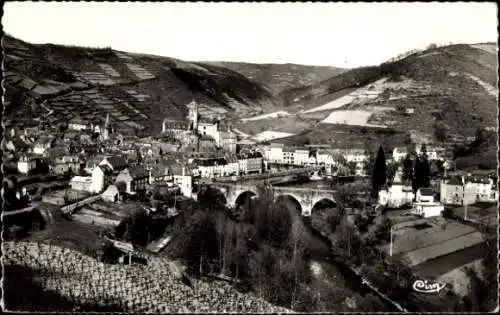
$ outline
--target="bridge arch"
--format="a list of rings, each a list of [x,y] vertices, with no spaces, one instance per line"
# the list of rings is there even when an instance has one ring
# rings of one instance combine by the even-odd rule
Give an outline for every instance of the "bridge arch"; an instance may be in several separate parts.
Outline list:
[[[286,193],[282,193],[284,194],[279,194],[275,196],[275,202],[276,204],[290,202],[292,203],[299,214],[302,214],[304,208],[300,201],[301,199],[297,197],[292,194]]]
[[[245,190],[243,191],[237,195],[234,201],[234,205],[237,207],[243,204],[248,200],[254,196],[258,196],[257,192],[256,192],[252,190]]]
[[[311,211],[312,212],[317,209],[332,208],[336,208],[337,206],[337,204],[333,198],[329,197],[320,197],[318,200],[313,203]]]

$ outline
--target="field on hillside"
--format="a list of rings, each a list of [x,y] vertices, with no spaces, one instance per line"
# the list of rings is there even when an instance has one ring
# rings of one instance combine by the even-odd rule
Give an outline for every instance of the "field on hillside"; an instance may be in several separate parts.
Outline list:
[[[408,144],[410,140],[409,133],[397,132],[389,128],[375,128],[355,126],[327,124],[319,124],[316,128],[309,130],[303,132],[282,140],[285,144],[290,145],[319,144],[328,144],[336,147],[343,148],[356,147],[361,148],[372,147],[373,150],[377,150],[379,145],[383,145],[385,150],[391,150],[396,146],[400,146]]]
[[[254,135],[262,132],[269,131],[292,133],[293,134],[301,132],[311,127],[313,124],[307,120],[303,120],[297,117],[293,116],[286,116],[286,117],[266,119],[257,120],[255,121],[241,122],[236,124],[235,128],[247,134]]]
[[[306,114],[308,118],[313,118],[309,113],[321,111],[329,112],[336,109],[363,110],[373,106],[391,107],[400,111],[379,113],[368,120],[369,124],[382,124],[406,132],[409,126],[417,132],[434,134],[436,124],[442,126],[449,137],[460,136],[464,137],[473,136],[477,128],[492,126],[496,126],[497,103],[496,96],[498,92],[496,88],[497,76],[497,61],[496,54],[497,48],[495,44],[479,44],[477,45],[454,45],[435,48],[411,54],[398,60],[388,62],[375,67],[367,67],[352,69],[337,76],[309,86],[290,90],[282,93],[285,101],[293,104],[293,108]],[[406,109],[412,110],[414,114],[404,115]]]

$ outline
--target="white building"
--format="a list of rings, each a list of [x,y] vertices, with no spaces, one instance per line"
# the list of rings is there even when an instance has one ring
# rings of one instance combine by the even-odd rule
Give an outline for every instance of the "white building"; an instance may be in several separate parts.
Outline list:
[[[200,122],[202,121],[198,122],[198,126],[197,130],[200,135],[207,135],[211,137],[216,141],[216,145],[220,147],[220,139],[218,129],[218,125],[217,123],[205,122]]]
[[[177,165],[172,165],[171,168],[173,176],[173,180],[174,184],[178,186],[183,196],[190,198],[192,197],[192,188],[193,190],[192,181],[192,176],[186,166],[175,164]]]
[[[379,197],[378,204],[392,208],[399,208],[411,205],[413,200],[413,191],[411,186],[403,183],[401,174],[402,172],[402,168],[399,168],[396,173],[392,184],[388,187],[379,191]]]
[[[432,189],[430,188],[419,188],[416,193],[416,202],[419,203],[431,203],[435,202],[434,197],[434,193]]]
[[[231,157],[227,159],[227,163],[224,167],[224,175],[227,176],[237,175],[240,173],[239,162],[235,157]]]
[[[120,199],[120,195],[118,190],[116,186],[114,185],[109,185],[107,189],[101,194],[103,199],[103,200],[111,202],[118,202]]]
[[[84,191],[91,191],[92,181],[92,177],[90,176],[74,176],[70,181],[69,185],[71,189],[75,190]]]
[[[82,130],[86,130],[89,126],[89,122],[79,117],[77,117],[72,119],[71,119],[68,124],[68,129],[73,130],[79,131]]]
[[[280,143],[271,143],[271,145],[265,151],[265,157],[268,162],[273,163],[283,163],[284,159],[284,155],[283,151],[284,145]]]
[[[437,202],[418,202],[413,204],[412,213],[416,215],[422,216],[425,218],[431,217],[440,216],[444,210],[444,206],[441,203]]]
[[[89,191],[93,193],[99,193],[103,191],[107,184],[109,180],[108,175],[109,177],[112,172],[112,171],[110,167],[106,165],[101,165],[94,167],[91,173],[91,177],[92,181],[90,188],[89,186]]]
[[[23,174],[28,174],[35,169],[36,169],[36,161],[32,156],[22,155],[18,161],[17,166],[18,171]]]
[[[476,176],[469,176],[466,178],[464,178],[464,204],[472,204],[476,202],[493,202],[498,201],[498,190],[494,187],[496,186],[492,178],[488,178]]]
[[[310,153],[308,149],[295,149],[294,154],[294,164],[297,165],[308,165],[310,160],[309,157]]]

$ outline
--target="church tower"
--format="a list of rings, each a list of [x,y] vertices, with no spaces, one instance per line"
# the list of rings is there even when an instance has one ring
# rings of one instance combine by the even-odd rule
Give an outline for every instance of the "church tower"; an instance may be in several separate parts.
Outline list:
[[[109,112],[106,117],[106,120],[104,125],[103,138],[105,140],[109,139],[109,130],[110,126],[109,117]]]

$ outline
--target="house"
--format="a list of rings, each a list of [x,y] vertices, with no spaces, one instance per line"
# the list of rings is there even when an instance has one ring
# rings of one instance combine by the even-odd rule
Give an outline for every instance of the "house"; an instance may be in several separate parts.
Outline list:
[[[464,178],[464,204],[471,204],[477,202],[494,202],[498,201],[498,192],[496,188],[496,184],[493,179],[483,176],[468,176]]]
[[[415,198],[416,198],[416,202],[424,203],[425,202],[431,203],[434,202],[434,191],[430,188],[419,188],[416,193]]]
[[[37,154],[42,155],[46,152],[46,150],[52,147],[55,139],[51,137],[42,137],[34,144],[33,149],[33,153]]]
[[[149,174],[143,166],[132,166],[134,167],[127,168],[121,171],[116,178],[116,183],[120,182],[124,182],[126,185],[126,192],[129,194],[135,194],[140,192],[144,192],[146,189],[146,185],[149,179]]]
[[[22,155],[18,161],[17,165],[17,169],[20,173],[24,174],[28,174],[36,169],[36,159],[33,157],[29,155]]]
[[[192,188],[193,190],[192,181],[192,176],[188,169],[185,165],[179,164],[175,164],[171,166],[173,176],[173,181],[175,185],[179,187],[181,192],[183,196],[190,198],[192,197]]]
[[[440,216],[444,210],[444,206],[440,203],[436,202],[418,202],[413,204],[412,212],[413,214],[421,216],[425,218]]]
[[[107,188],[101,195],[103,199],[103,200],[111,202],[118,202],[120,199],[120,195],[118,190],[116,186],[114,185],[109,185]]]
[[[168,164],[167,161],[161,161],[163,162],[156,163],[148,167],[147,169],[149,173],[149,183],[151,184],[160,182],[164,182],[170,179],[172,175]],[[170,164],[174,164],[173,160]]]
[[[240,173],[239,168],[239,161],[236,156],[228,156],[230,157],[226,158],[226,163],[224,167],[224,175],[226,176],[237,175]]]
[[[101,155],[97,155],[95,156],[91,156],[87,157],[85,162],[84,165],[84,171],[89,174],[91,174],[92,170],[102,162],[105,157],[106,156]]]
[[[64,155],[62,156],[56,157],[52,162],[50,166],[52,172],[56,174],[64,174],[70,171],[77,174],[82,167],[82,163],[80,157],[76,155]]]
[[[283,158],[281,162],[281,163],[286,164],[295,164],[295,159],[294,155],[295,153],[295,149],[291,148],[283,148],[282,153],[283,151]]]
[[[263,163],[262,155],[258,152],[253,152],[255,153],[240,154],[238,157],[239,173],[242,174],[258,173],[262,173]]]
[[[444,204],[448,204],[459,205],[463,204],[464,188],[463,181],[461,177],[455,176],[450,179],[442,179],[440,182],[440,201]]]
[[[102,192],[109,182],[111,182],[111,177],[113,172],[109,166],[107,165],[99,165],[93,168],[91,175],[92,181],[91,187],[90,185],[89,191],[93,192],[94,193],[98,193]]]
[[[79,191],[91,191],[92,181],[92,177],[90,176],[74,176],[70,181],[69,185],[71,189]]]
[[[68,124],[68,129],[70,130],[74,130],[79,131],[88,129],[90,125],[90,122],[81,118],[77,116],[69,121]]]
[[[219,146],[224,150],[233,154],[236,153],[237,149],[237,137],[235,133],[230,131],[226,132],[220,132],[219,135],[220,140],[219,141]]]
[[[344,157],[347,163],[352,162],[363,162],[368,161],[370,157],[368,155],[364,149],[333,149],[331,151]]]
[[[162,133],[169,133],[175,135],[176,135],[183,132],[191,130],[192,126],[190,122],[188,121],[176,119],[173,119],[165,118],[162,124]]]
[[[393,154],[392,154],[394,162],[399,162],[403,161],[406,157],[408,153],[408,151],[406,147],[395,147],[393,150]]]
[[[119,172],[127,168],[128,166],[128,162],[126,158],[122,156],[116,155],[114,156],[109,156],[104,158],[99,164],[100,165],[108,165],[114,173],[115,172]]]
[[[283,163],[284,161],[284,155],[283,148],[284,150],[284,145],[280,143],[271,143],[268,149],[265,150],[266,158],[267,161],[271,163]]]
[[[305,165],[309,164],[309,158],[310,154],[309,149],[295,149],[295,151],[293,155],[295,165]]]

